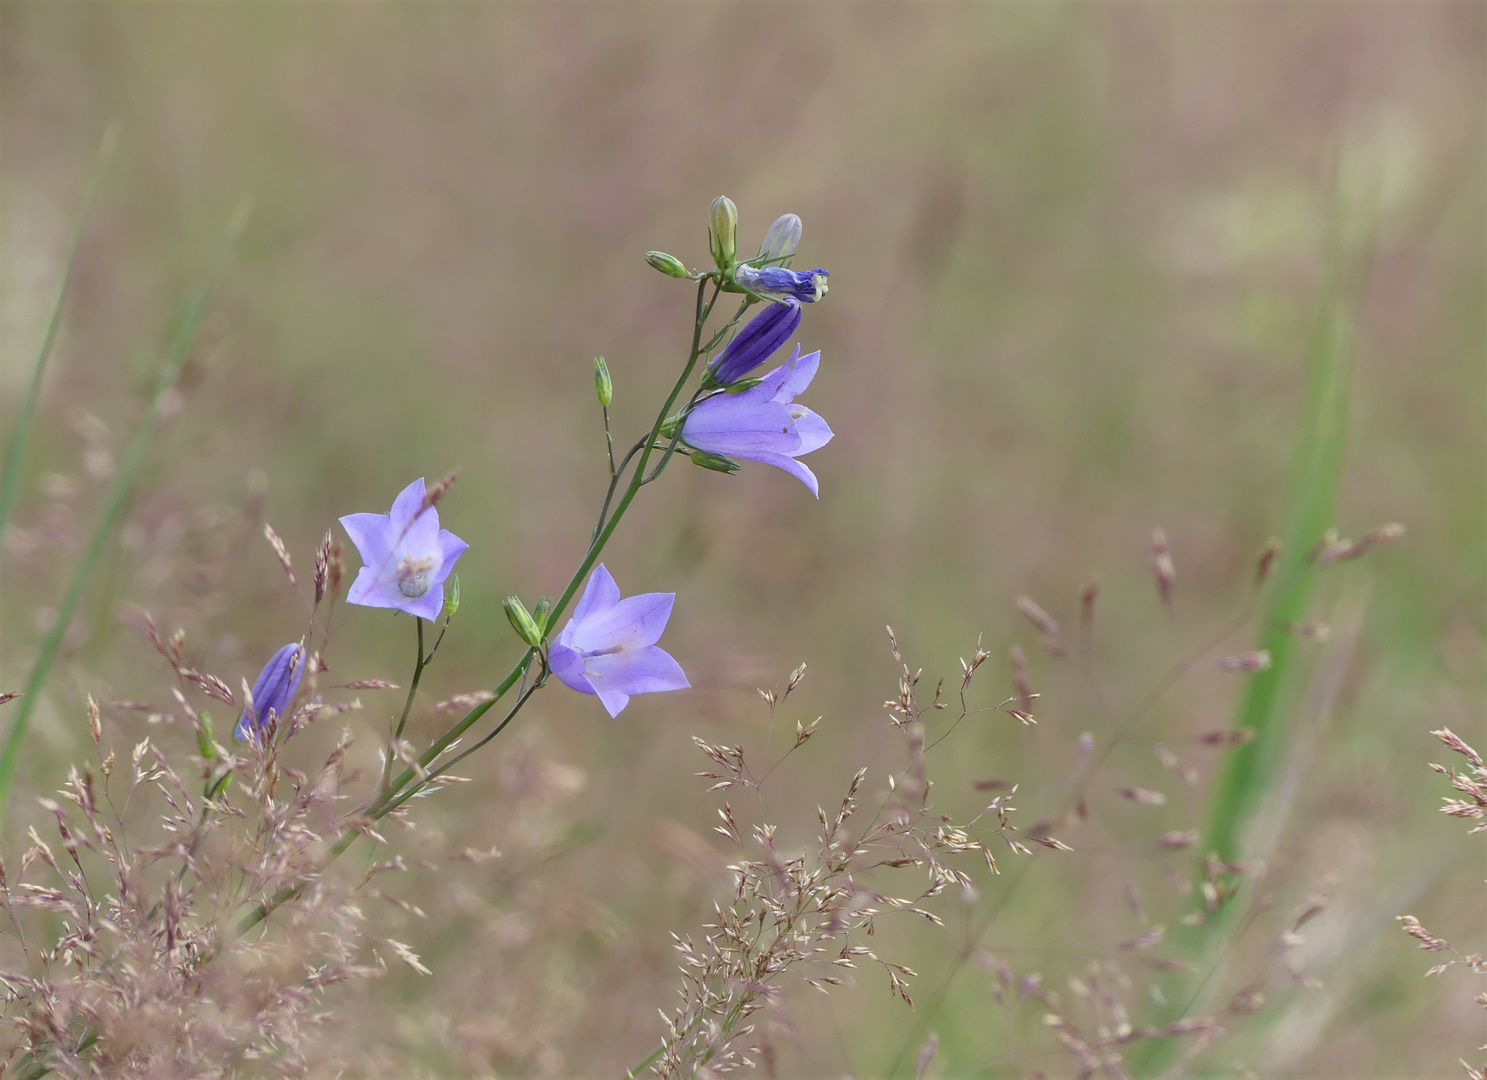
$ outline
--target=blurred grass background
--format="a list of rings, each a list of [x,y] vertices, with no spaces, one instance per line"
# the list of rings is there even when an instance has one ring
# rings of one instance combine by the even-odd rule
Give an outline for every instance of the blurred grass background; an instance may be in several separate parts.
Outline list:
[[[243,194],[255,207],[167,428],[37,713],[8,842],[84,746],[81,695],[150,700],[167,672],[118,612],[143,604],[232,685],[303,627],[302,609],[262,539],[224,546],[222,529],[267,475],[264,512],[302,565],[335,516],[384,508],[410,478],[463,470],[440,513],[473,546],[460,565],[464,607],[427,681],[432,700],[488,685],[516,655],[498,600],[558,590],[581,553],[605,477],[589,359],[610,359],[618,436],[641,428],[685,354],[691,295],[640,261],[650,247],[702,262],[707,201],[725,191],[739,204],[746,248],[785,210],[805,219],[802,259],[831,269],[832,294],[807,314],[800,339],[824,358],[807,400],[838,436],[812,459],[824,498],[763,467],[731,479],[679,466],[644,496],[604,559],[625,589],[679,593],[667,641],[695,689],[636,701],[617,723],[574,694],[544,693],[468,785],[420,808],[419,851],[501,846],[507,858],[399,883],[430,917],[399,928],[436,974],[395,974],[357,993],[362,1066],[437,1076],[616,1075],[651,1048],[675,978],[665,930],[695,930],[719,882],[690,736],[759,745],[767,715],[752,691],[811,664],[793,707],[823,727],[772,795],[771,813],[799,842],[863,763],[879,777],[897,760],[879,705],[895,685],[881,625],[893,624],[912,664],[951,678],[983,631],[1001,698],[1009,643],[1030,648],[1040,726],[975,716],[936,770],[946,810],[974,810],[973,778],[1014,778],[1024,826],[1062,805],[1084,730],[1102,740],[1176,656],[1244,606],[1255,551],[1279,526],[1319,278],[1324,214],[1334,178],[1378,187],[1373,264],[1360,316],[1351,434],[1336,522],[1345,536],[1397,519],[1410,535],[1322,583],[1315,619],[1366,593],[1359,639],[1277,856],[1282,907],[1333,874],[1337,901],[1306,954],[1324,989],[1277,1002],[1214,1058],[1278,1076],[1446,1077],[1485,1034],[1464,973],[1424,982],[1425,959],[1391,922],[1406,909],[1463,947],[1482,947],[1481,852],[1438,813],[1431,727],[1482,739],[1484,599],[1484,93],[1487,11],[1477,3],[892,6],[7,4],[0,13],[2,415],[12,421],[98,139],[117,120],[122,137],[85,242],[4,554],[1,690],[20,686],[100,499],[107,462],[128,439],[181,301],[200,284],[225,221]],[[871,973],[828,1003],[803,1002],[798,1045],[781,1044],[782,1074],[885,1076],[915,1030],[938,1032],[943,1076],[1059,1074],[1033,1005],[1002,1013],[967,942],[1054,986],[1141,929],[1121,897],[1131,877],[1155,910],[1179,904],[1149,838],[1202,820],[1202,797],[1156,764],[1153,745],[1170,745],[1210,772],[1192,736],[1228,725],[1241,683],[1203,664],[1162,698],[1096,777],[1076,855],[1042,858],[981,938],[972,938],[1007,876],[938,932],[903,931],[897,951],[922,973],[917,1014],[894,1005]],[[1034,648],[1011,603],[1026,592],[1071,627],[1081,583],[1100,578],[1096,689]],[[369,609],[341,613],[332,676],[406,680],[408,627]],[[1147,545],[1155,524],[1170,535],[1180,581],[1170,621],[1151,587]],[[1133,782],[1168,792],[1160,809],[1119,799]],[[364,696],[369,737],[392,706]]]

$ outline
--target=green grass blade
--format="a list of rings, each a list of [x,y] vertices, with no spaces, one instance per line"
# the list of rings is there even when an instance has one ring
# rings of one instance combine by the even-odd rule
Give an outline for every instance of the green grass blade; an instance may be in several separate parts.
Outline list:
[[[1309,556],[1333,522],[1346,449],[1352,387],[1358,306],[1367,264],[1355,283],[1345,281],[1349,260],[1343,233],[1346,215],[1342,193],[1337,192],[1330,210],[1314,330],[1307,352],[1307,386],[1288,483],[1282,546],[1256,646],[1269,652],[1271,667],[1250,676],[1234,725],[1253,732],[1251,741],[1229,750],[1211,799],[1199,850],[1232,863],[1246,859],[1247,833],[1280,774],[1289,734],[1287,721],[1298,696],[1296,637],[1290,627],[1305,620],[1316,585],[1316,564]],[[1248,890],[1243,888],[1201,927],[1182,927],[1169,939],[1175,953],[1195,963],[1195,974],[1171,976],[1158,984],[1163,996],[1150,1021],[1158,1028],[1185,1015],[1208,989],[1246,906]],[[1176,1038],[1147,1041],[1129,1057],[1132,1076],[1158,1076],[1180,1049]]]
[[[27,729],[68,627],[106,543],[132,494],[134,483],[145,460],[161,408],[176,385],[235,241],[246,223],[247,205],[243,204],[233,215],[203,287],[188,301],[166,360],[159,371],[145,416],[131,438],[109,490],[91,536],[52,625],[48,631],[24,687],[17,712],[0,753],[0,824],[4,817]]]
[[[1305,620],[1317,576],[1308,555],[1332,523],[1345,452],[1352,377],[1351,323],[1336,292],[1336,285],[1330,283],[1322,299],[1318,330],[1311,349],[1308,399],[1293,466],[1283,549],[1276,572],[1274,590],[1261,629],[1258,646],[1269,653],[1272,666],[1251,676],[1236,719],[1236,727],[1254,731],[1253,740],[1230,751],[1212,799],[1202,849],[1230,862],[1243,858],[1243,831],[1274,781],[1285,744],[1285,719],[1291,702],[1297,638],[1290,627]]]
[[[80,250],[85,229],[98,195],[106,168],[118,141],[118,126],[110,125],[101,143],[75,223],[61,277],[44,328],[23,401],[15,419],[7,449],[3,473],[0,477],[0,534],[4,533],[18,488],[27,444],[39,397],[45,369],[59,332],[64,305]]]

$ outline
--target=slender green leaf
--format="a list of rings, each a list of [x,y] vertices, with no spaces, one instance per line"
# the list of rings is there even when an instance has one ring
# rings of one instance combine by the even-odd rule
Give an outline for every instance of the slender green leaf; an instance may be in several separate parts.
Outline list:
[[[1211,800],[1199,850],[1233,864],[1247,858],[1247,834],[1280,774],[1299,688],[1294,625],[1304,621],[1313,597],[1317,574],[1316,548],[1333,521],[1346,449],[1358,307],[1368,260],[1350,259],[1346,243],[1344,198],[1337,192],[1331,207],[1313,335],[1307,353],[1307,387],[1289,478],[1281,549],[1256,645],[1270,654],[1270,666],[1251,675],[1236,716],[1236,727],[1254,732],[1250,741],[1229,750]],[[1160,999],[1152,1019],[1156,1028],[1182,1017],[1208,992],[1247,904],[1248,890],[1242,887],[1199,927],[1183,927],[1168,940],[1175,952],[1196,965],[1193,975],[1175,975],[1158,983]],[[1158,1076],[1179,1050],[1178,1038],[1149,1041],[1131,1056],[1132,1076]],[[1355,282],[1347,282],[1348,269],[1364,268]]]
[[[177,384],[216,285],[222,275],[233,244],[246,223],[247,207],[245,202],[233,215],[203,287],[189,300],[179,322],[172,346],[157,376],[145,416],[131,438],[113,480],[88,543],[26,681],[18,709],[0,754],[0,821],[2,823],[27,730],[74,613],[107,542],[132,493],[138,475],[144,463],[161,410]]]
[[[65,301],[78,258],[85,229],[98,195],[107,164],[117,144],[118,130],[116,125],[110,125],[101,143],[75,223],[61,276],[43,331],[23,401],[15,419],[7,449],[3,473],[0,477],[0,534],[4,533],[18,488],[27,444],[39,397],[45,369],[59,332]]]

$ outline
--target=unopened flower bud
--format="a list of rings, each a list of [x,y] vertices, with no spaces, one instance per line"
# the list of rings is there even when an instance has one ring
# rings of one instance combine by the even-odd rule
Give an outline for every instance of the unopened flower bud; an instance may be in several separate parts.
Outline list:
[[[651,251],[646,253],[645,260],[651,267],[672,278],[687,278],[691,276],[682,262],[670,254],[658,251]]]
[[[547,629],[552,607],[552,602],[549,597],[544,596],[539,598],[533,613],[533,618],[541,631],[545,634]]]
[[[710,364],[704,378],[715,385],[728,385],[736,383],[765,362],[791,339],[803,319],[800,301],[791,298],[780,303],[768,302],[739,332]]]
[[[793,256],[797,250],[802,234],[803,226],[800,218],[794,214],[785,214],[776,219],[766,234],[759,250],[758,260],[776,262]]]
[[[737,472],[740,468],[740,464],[732,459],[727,457],[696,449],[691,449],[690,454],[691,460],[698,466],[714,471],[730,474]]]
[[[452,617],[457,611],[460,604],[460,587],[458,574],[451,576],[447,595],[443,606],[445,616]]]
[[[672,439],[676,434],[679,427],[679,416],[673,416],[668,418],[663,422],[658,430],[659,437],[666,439]]]
[[[198,714],[199,724],[197,731],[197,737],[199,750],[204,760],[211,761],[216,757],[216,750],[214,728],[210,712],[203,710]]]
[[[612,379],[606,362],[603,356],[594,358],[594,373],[596,396],[601,407],[608,407],[612,401],[613,395]]]
[[[717,266],[726,270],[734,265],[737,254],[737,230],[738,218],[736,205],[725,196],[718,196],[711,204],[709,228],[709,241],[711,254]]]
[[[278,650],[263,668],[250,691],[245,691],[245,704],[234,728],[234,737],[241,742],[266,728],[272,717],[283,718],[298,689],[304,670],[305,651],[301,643],[290,643]]]
[[[541,644],[542,634],[536,623],[519,598],[512,596],[505,600],[503,606],[509,621],[520,637],[529,645],[535,648]]]

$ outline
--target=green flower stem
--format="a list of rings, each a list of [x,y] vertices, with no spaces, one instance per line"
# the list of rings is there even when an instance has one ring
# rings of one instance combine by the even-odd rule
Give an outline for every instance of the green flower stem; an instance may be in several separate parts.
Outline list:
[[[461,761],[480,749],[503,731],[533,694],[545,684],[547,672],[545,666],[541,676],[523,691],[501,722],[482,738],[427,775],[418,785],[402,793],[378,809],[374,814],[375,819],[382,818],[416,795],[433,780],[447,773]]]
[[[425,654],[423,622],[422,617],[414,616],[416,628],[417,648],[416,664],[402,712],[389,742],[381,785],[381,789],[385,790],[390,780],[396,744],[401,739],[416,696],[421,677],[429,659]]]
[[[719,291],[715,288],[712,301],[704,303],[707,279],[699,283],[693,339],[688,362],[673,387],[644,442],[644,446],[624,495],[603,527],[591,542],[588,552],[548,616],[548,627],[555,624],[598,558],[641,486],[646,465],[661,427],[694,369],[701,350],[701,332]],[[465,717],[431,745],[419,759],[419,766],[425,769],[514,686],[533,658],[536,649],[528,649],[495,691],[495,697],[471,710]],[[410,768],[401,773],[384,797],[394,795],[414,779],[416,773]],[[379,808],[380,800],[371,809]]]
[[[192,297],[180,322],[174,343],[159,373],[145,415],[128,444],[86,548],[26,682],[18,710],[0,754],[0,823],[3,818],[28,727],[71,620],[106,544],[134,489],[134,484],[146,458],[162,408],[174,390],[235,241],[247,222],[247,203],[243,204],[233,213],[203,287]]]
[[[423,789],[428,781],[491,740],[507,726],[535,692],[546,683],[546,661],[536,648],[528,648],[495,690],[492,698],[469,711],[462,719],[431,744],[418,760],[418,769],[407,768],[366,808],[365,815],[372,820],[379,819]],[[649,433],[637,446],[640,455],[624,495],[593,538],[585,556],[548,616],[548,626],[555,625],[603,550],[645,480],[645,470],[663,424],[691,376],[703,351],[701,334],[721,289],[715,285],[710,301],[705,295],[709,279],[699,281],[693,336],[688,360],[656,418]],[[535,656],[543,666],[542,673],[519,697],[502,721],[477,743],[431,775],[427,768],[489,711],[523,677]],[[265,920],[275,909],[298,894],[302,887],[287,889],[254,907],[236,924],[239,936]],[[321,866],[327,866],[352,846],[359,832],[348,827],[329,850]],[[616,486],[618,476],[613,476],[605,505],[606,512]],[[412,789],[403,791],[418,780]]]

